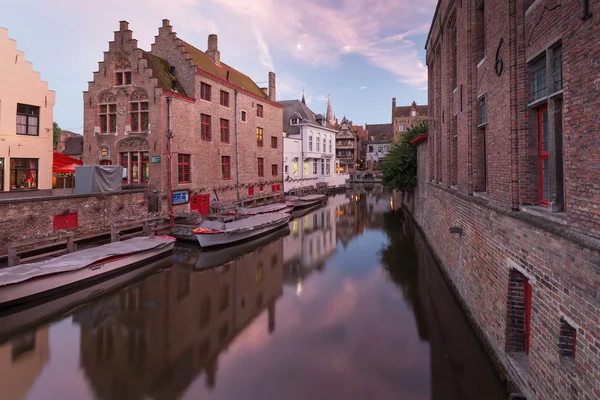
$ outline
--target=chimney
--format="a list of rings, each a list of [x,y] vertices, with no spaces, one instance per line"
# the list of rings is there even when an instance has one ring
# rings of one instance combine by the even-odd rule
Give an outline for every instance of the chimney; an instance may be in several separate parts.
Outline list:
[[[276,77],[274,72],[269,72],[268,89],[268,94],[269,100],[273,101],[274,103],[276,100]]]
[[[128,23],[128,22],[124,20],[119,22],[120,26],[120,31],[125,31],[129,30]]]
[[[163,19],[162,22],[162,27],[169,27],[170,25],[170,21],[167,19]]]
[[[216,65],[220,65],[220,53],[218,49],[218,38],[216,34],[210,34],[208,37],[208,48],[206,52],[207,55],[213,60]]]
[[[395,108],[396,106],[396,98],[392,98],[392,108]]]

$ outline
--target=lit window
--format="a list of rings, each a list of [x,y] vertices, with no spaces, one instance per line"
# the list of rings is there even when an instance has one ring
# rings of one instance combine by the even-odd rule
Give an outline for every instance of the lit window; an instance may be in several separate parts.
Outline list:
[[[38,159],[28,158],[10,158],[10,190],[37,189],[38,185]]]
[[[263,128],[257,127],[256,130],[257,146],[259,147],[263,147]]]

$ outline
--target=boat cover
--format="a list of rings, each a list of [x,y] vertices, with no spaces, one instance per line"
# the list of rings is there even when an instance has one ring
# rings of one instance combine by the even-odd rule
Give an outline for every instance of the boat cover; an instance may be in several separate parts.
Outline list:
[[[276,213],[259,214],[247,218],[227,223],[212,221],[205,221],[199,227],[224,231],[226,233],[236,233],[261,228],[268,225],[272,225],[281,222],[286,219],[290,220],[290,215],[286,213]]]
[[[239,213],[243,215],[254,215],[262,213],[267,213],[279,211],[284,209],[289,206],[284,203],[277,203],[263,206],[248,208],[242,207],[238,208]]]
[[[166,237],[138,237],[120,242],[116,242],[103,245],[78,251],[47,260],[0,269],[0,287],[25,281],[37,277],[53,274],[67,272],[82,269],[96,262],[100,261],[113,257],[137,253],[157,248],[164,247],[174,242],[174,238]]]

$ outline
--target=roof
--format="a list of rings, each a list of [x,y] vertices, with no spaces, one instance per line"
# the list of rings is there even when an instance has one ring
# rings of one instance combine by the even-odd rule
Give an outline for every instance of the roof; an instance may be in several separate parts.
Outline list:
[[[409,117],[411,112],[412,106],[398,106],[394,108],[393,112],[393,116],[396,117]],[[428,106],[426,105],[417,105],[416,108],[417,112],[417,116],[428,116]]]
[[[387,124],[365,124],[365,128],[368,132],[368,142],[390,142],[392,138],[393,131],[391,122]],[[382,138],[384,134],[388,137],[384,140]],[[373,140],[370,139],[373,137]]]
[[[260,97],[268,100],[268,96],[251,78],[235,69],[222,62],[222,61],[217,65],[209,55],[186,42],[180,39],[180,42],[183,46],[185,50],[189,55],[196,67],[206,72],[223,80],[227,81]]]
[[[315,115],[313,111],[308,108],[301,100],[287,100],[277,102],[284,106],[283,115],[283,130],[288,134],[295,134],[300,133],[300,126],[290,126],[290,118],[300,118],[302,123],[307,123],[314,126],[331,129],[330,125],[324,126],[317,122],[318,117],[322,118],[324,117],[320,114]]]
[[[164,59],[142,50],[142,56],[147,62],[147,66],[153,70],[153,77],[157,79],[160,87],[168,91],[169,91],[181,94],[187,97],[187,95],[182,85],[170,73],[170,64]],[[172,87],[174,83],[176,87]]]
[[[65,142],[65,148],[62,152],[63,155],[67,155],[76,156],[83,154],[83,135],[74,135],[68,137]]]

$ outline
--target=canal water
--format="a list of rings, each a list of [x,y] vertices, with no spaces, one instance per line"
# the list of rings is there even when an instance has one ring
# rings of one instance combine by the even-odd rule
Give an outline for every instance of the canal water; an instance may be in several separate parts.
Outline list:
[[[144,277],[51,319],[17,329],[0,343],[0,399],[5,400],[28,399],[116,399],[426,399],[453,400],[508,399],[508,393],[460,309],[424,241],[405,212],[396,209],[389,194],[366,191],[332,196],[324,207],[295,216],[287,229],[262,238],[257,242],[221,251],[202,252],[193,243],[178,245],[172,258]]]

